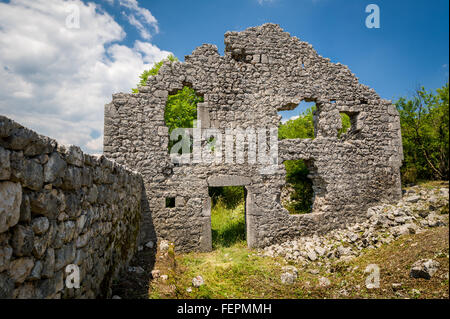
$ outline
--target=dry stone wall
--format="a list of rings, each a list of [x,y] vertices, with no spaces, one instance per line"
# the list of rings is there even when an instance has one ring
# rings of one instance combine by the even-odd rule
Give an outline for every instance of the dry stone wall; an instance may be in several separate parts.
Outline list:
[[[142,181],[140,175],[105,158],[83,154],[78,147],[60,145],[52,139],[41,136],[5,117],[0,116],[0,298],[91,298],[108,295],[111,282],[128,262],[137,248],[137,239],[141,218]],[[80,272],[80,288],[66,288],[65,279],[72,271],[65,273],[68,264],[78,265]]]
[[[374,90],[362,85],[348,67],[321,57],[310,44],[291,36],[277,25],[267,24],[240,32],[226,32],[225,37],[225,55],[221,56],[215,46],[206,44],[196,49],[184,62],[165,63],[157,76],[149,77],[147,85],[140,88],[137,94],[114,94],[112,102],[105,106],[105,128],[104,155],[143,174],[148,203],[144,210],[141,240],[167,239],[174,242],[179,250],[211,250],[211,226],[209,186],[243,185],[247,189],[246,208],[247,242],[250,247],[261,247],[298,237],[324,233],[365,219],[367,208],[381,202],[393,202],[401,199],[400,168],[402,160],[402,149],[399,116],[393,103],[379,97]],[[278,128],[281,117],[276,112],[295,108],[301,101],[316,102],[314,139],[282,140],[278,146],[278,162],[273,174],[261,174],[264,165],[256,163],[200,163],[173,164],[168,153],[168,130],[164,121],[164,113],[167,97],[186,85],[192,87],[204,98],[204,103],[198,105],[198,117],[203,132],[213,127],[225,135],[227,129],[266,128]],[[283,161],[303,158],[309,166],[315,195],[312,214],[290,215],[279,202],[286,175]],[[340,113],[345,113],[351,117],[352,127],[345,135],[338,137],[338,131],[341,127]],[[176,207],[166,207],[165,198],[176,198]]]

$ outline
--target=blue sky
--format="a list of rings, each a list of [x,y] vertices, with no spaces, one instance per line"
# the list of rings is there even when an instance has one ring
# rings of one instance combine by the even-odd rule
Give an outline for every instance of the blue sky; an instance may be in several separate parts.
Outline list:
[[[395,101],[398,97],[411,95],[420,84],[431,90],[440,87],[448,81],[449,49],[449,2],[445,0],[389,0],[229,0],[225,1],[205,0],[182,1],[152,0],[69,0],[0,0],[0,73],[0,112],[43,133],[69,143],[80,144],[87,152],[101,152],[103,117],[103,104],[108,103],[114,91],[128,91],[136,82],[140,72],[171,52],[182,60],[202,43],[216,44],[222,54],[224,49],[223,36],[226,31],[238,31],[268,22],[277,23],[286,31],[304,41],[311,43],[320,55],[349,66],[362,83],[374,88],[381,97]],[[80,29],[63,31],[75,38],[70,43],[56,36],[55,28],[61,29],[66,14],[62,8],[72,2],[81,8]],[[373,3],[380,7],[381,25],[380,29],[369,29],[365,26],[366,6]],[[83,99],[75,99],[74,92],[84,91]],[[62,72],[71,74],[60,79],[57,75]],[[298,110],[283,115],[290,117]],[[30,26],[35,33],[29,36]]]

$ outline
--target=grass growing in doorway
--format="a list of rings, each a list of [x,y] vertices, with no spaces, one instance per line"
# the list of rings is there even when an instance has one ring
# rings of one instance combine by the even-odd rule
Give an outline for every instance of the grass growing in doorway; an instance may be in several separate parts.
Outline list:
[[[245,243],[246,239],[245,210],[245,202],[243,201],[234,208],[228,208],[224,201],[220,198],[212,208],[211,215],[212,237],[212,241],[213,249],[224,247],[230,247],[238,243]]]

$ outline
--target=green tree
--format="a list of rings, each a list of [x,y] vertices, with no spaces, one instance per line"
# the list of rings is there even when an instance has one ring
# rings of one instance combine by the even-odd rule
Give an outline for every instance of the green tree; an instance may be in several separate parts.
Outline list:
[[[340,137],[345,133],[346,133],[351,126],[351,122],[350,118],[347,114],[343,113],[340,113],[340,114],[341,119],[342,127],[338,132],[338,137]]]
[[[416,182],[417,180],[442,179],[449,180],[449,87],[448,83],[441,88],[437,89],[435,93],[426,91],[424,86],[417,90],[415,95],[411,99],[401,98],[397,101],[396,105],[400,115],[404,153],[404,162],[401,169],[403,182],[406,183]]]
[[[290,202],[286,209],[292,214],[299,214],[310,213],[312,209],[314,191],[313,193],[312,182],[308,177],[309,170],[304,160],[290,160],[284,162],[286,170],[286,180],[287,184],[291,186],[294,190],[290,197]]]
[[[292,160],[284,162],[286,173],[286,181],[288,185],[292,187],[294,191],[290,196],[290,203],[286,208],[291,214],[299,214],[311,212],[313,194],[312,181],[307,177],[309,173],[306,163],[302,160]],[[314,129],[313,114],[315,110],[315,106],[308,109],[297,118],[286,122],[280,125],[278,132],[280,140],[285,139],[308,138],[314,138]]]
[[[197,104],[203,102],[203,97],[197,95],[194,89],[186,86],[175,94],[169,96],[166,104],[164,117],[166,126],[169,128],[169,135],[175,128],[193,128],[194,122],[197,118]],[[186,146],[192,150],[193,142],[193,138],[184,134],[179,136],[177,141],[169,140],[169,151],[171,150],[173,145],[183,140],[187,144]],[[179,151],[180,155],[182,151],[181,148]]]
[[[295,119],[289,120],[285,123],[280,125],[278,133],[279,135],[279,139],[285,139],[308,138],[314,138],[314,127],[313,114],[316,108],[314,105],[313,107],[309,108]],[[350,117],[344,113],[340,113],[342,124],[342,128],[338,132],[338,136],[340,136],[344,133],[350,128],[351,124]]]
[[[165,110],[165,114],[164,116],[166,125],[169,127],[169,132],[176,128],[192,128],[194,122],[197,118],[197,104],[203,102],[203,97],[197,95],[195,91],[191,88],[186,86],[175,94],[169,95]]]
[[[176,93],[168,96],[168,99],[166,104],[164,117],[165,123],[169,129],[169,135],[175,128],[192,128],[194,122],[197,118],[197,103],[203,102],[203,97],[197,95],[194,89],[187,86],[185,86]],[[167,58],[158,62],[149,70],[145,70],[140,76],[140,81],[137,86],[145,86],[149,76],[156,76],[164,63],[178,61],[176,57],[170,54]],[[169,141],[169,149],[170,150],[177,141]],[[136,88],[131,90],[134,94],[139,92],[138,88]],[[184,137],[180,136],[178,142]]]
[[[240,186],[227,186],[223,187],[209,187],[209,195],[212,200],[212,205],[215,206],[221,199],[227,209],[234,209],[245,200],[244,191],[244,187]]]
[[[278,135],[279,133],[279,139],[285,139],[308,138],[314,138],[314,132],[313,113],[316,107],[314,106],[308,109],[297,118],[292,120],[289,120],[283,124],[279,125]]]
[[[175,56],[171,55],[168,56],[168,57],[154,64],[154,66],[149,70],[144,70],[142,74],[140,76],[140,82],[138,83],[138,87],[141,86],[145,86],[147,82],[149,76],[156,76],[158,73],[163,64],[167,62],[171,62],[178,61],[178,60]],[[139,92],[138,88],[133,88],[131,93],[139,93]]]

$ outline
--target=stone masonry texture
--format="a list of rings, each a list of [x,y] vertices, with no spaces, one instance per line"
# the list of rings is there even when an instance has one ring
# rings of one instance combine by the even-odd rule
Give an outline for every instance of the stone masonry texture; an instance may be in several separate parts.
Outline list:
[[[185,61],[164,64],[157,75],[149,78],[146,86],[140,86],[138,94],[114,93],[112,102],[105,106],[104,156],[137,171],[142,175],[146,194],[143,204],[143,222],[140,235],[140,242],[163,239],[173,241],[179,251],[207,251],[211,249],[211,203],[207,192],[210,186],[242,185],[246,188],[246,218],[248,247],[262,247],[304,236],[319,235],[366,219],[367,208],[382,203],[395,202],[401,198],[400,168],[403,156],[399,116],[395,107],[391,102],[380,98],[373,89],[359,83],[357,77],[345,66],[318,55],[311,45],[292,36],[274,24],[266,24],[239,32],[226,32],[225,37],[225,53],[222,57],[214,45],[205,44],[197,48]],[[176,93],[184,86],[191,86],[205,101],[197,106],[202,130],[214,128],[224,134],[226,129],[277,128],[280,123],[279,111],[294,109],[301,101],[316,102],[317,108],[314,117],[315,139],[296,139],[279,141],[276,168],[272,174],[261,174],[262,165],[258,163],[201,163],[173,164],[168,151],[169,135],[164,119],[165,106],[169,95]],[[309,167],[314,193],[312,214],[290,215],[280,203],[281,192],[285,182],[286,173],[283,162],[302,158]],[[42,187],[42,179],[24,174],[22,185],[32,190]],[[352,126],[347,133],[339,137],[338,132],[341,127],[340,112],[350,116]],[[165,207],[166,198],[175,198],[175,207]],[[5,217],[7,224],[14,223],[14,215]],[[8,174],[8,167],[0,170],[1,176]],[[16,155],[0,154],[14,160]],[[27,169],[34,169],[30,163]]]
[[[138,174],[101,156],[84,155],[78,147],[59,145],[56,141],[38,134],[5,117],[0,117],[0,298],[83,298],[108,297],[111,282],[128,263],[137,249],[137,239],[141,222],[142,179]],[[78,265],[80,272],[80,289],[67,288],[65,281],[68,274],[65,267],[70,264]]]

